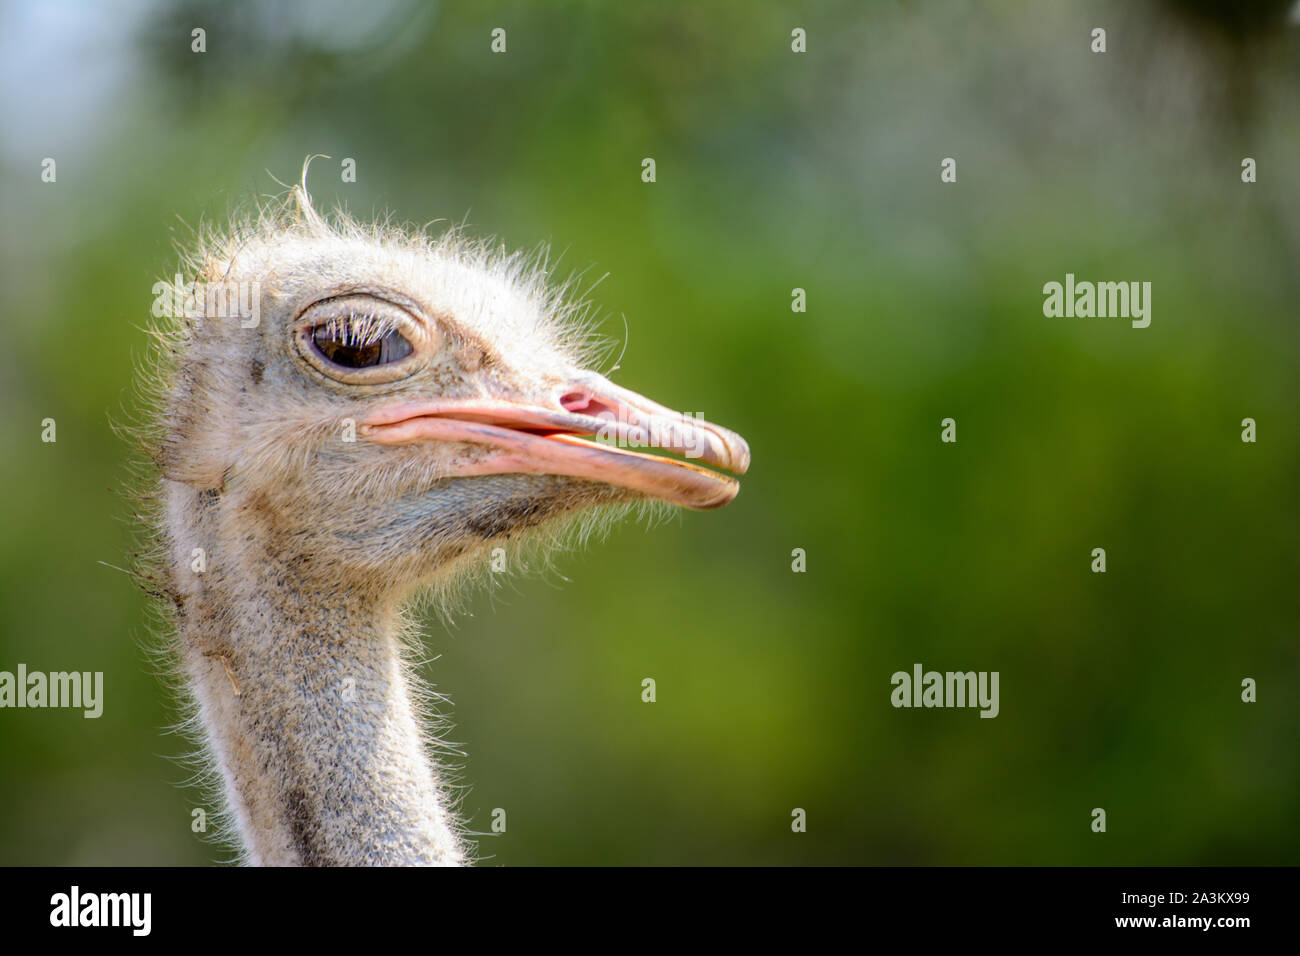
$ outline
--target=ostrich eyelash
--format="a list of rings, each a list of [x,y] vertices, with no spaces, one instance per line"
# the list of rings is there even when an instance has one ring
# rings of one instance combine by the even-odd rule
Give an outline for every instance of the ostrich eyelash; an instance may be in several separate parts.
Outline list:
[[[390,317],[372,314],[352,312],[344,315],[332,317],[316,325],[315,330],[323,330],[328,337],[347,347],[364,347],[375,344],[393,332],[401,332],[399,324]]]
[[[410,356],[414,350],[412,342],[400,329],[400,324],[387,317],[364,313],[350,313],[346,317],[332,316],[324,322],[316,325],[310,333],[313,347],[325,360],[340,368],[358,370],[392,365]]]

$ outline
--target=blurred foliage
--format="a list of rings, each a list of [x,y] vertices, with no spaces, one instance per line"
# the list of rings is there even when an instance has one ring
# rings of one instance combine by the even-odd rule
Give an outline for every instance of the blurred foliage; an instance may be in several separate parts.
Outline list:
[[[70,711],[0,711],[0,863],[206,863],[223,855],[191,833],[183,740],[163,731],[175,715],[141,647],[149,639],[143,598],[114,566],[129,563],[126,448],[108,423],[128,408],[155,278],[168,274],[192,225],[295,180],[308,153],[317,203],[417,221],[459,219],[520,249],[549,241],[568,266],[608,276],[593,294],[623,355],[618,381],[737,429],[751,441],[755,463],[734,506],[649,529],[627,525],[587,551],[559,557],[559,575],[518,577],[448,628],[430,617],[426,674],[450,697],[470,827],[487,832],[494,806],[508,809],[509,832],[477,841],[487,863],[1294,864],[1300,852],[1297,621],[1300,446],[1297,344],[1300,32],[1274,4],[630,3],[383,3],[7,5],[0,14],[3,58],[1,355],[0,668],[104,670],[108,702],[97,722]],[[928,668],[1001,671],[1001,715],[891,708],[889,676],[920,661]],[[1153,323],[1043,318],[1041,286],[1069,272],[1083,279],[1152,281]],[[958,183],[940,185],[939,160],[958,158]],[[1107,26],[1108,53],[1089,53],[1089,31]],[[336,182],[341,157],[356,158],[358,182]],[[791,27],[807,28],[809,53],[790,53]],[[1240,703],[1242,677],[1259,680],[1259,703]],[[39,182],[42,157],[58,159],[57,185]],[[1108,573],[1089,573],[1091,548],[1107,548]],[[959,443],[940,444],[939,421],[957,419]],[[495,26],[508,29],[508,54],[488,52]],[[642,677],[657,678],[658,703],[639,702]],[[790,833],[791,808],[808,810],[808,833]],[[808,290],[808,313],[791,314],[791,288]],[[1240,161],[1258,160],[1259,183],[1241,184]],[[58,420],[57,444],[39,442],[42,418]],[[190,53],[192,27],[207,29],[207,54]],[[657,159],[658,183],[639,181],[643,156]],[[1088,829],[1096,806],[1110,815],[1105,837]],[[1241,443],[1242,418],[1259,422],[1259,443]],[[808,550],[807,574],[790,572],[794,547]]]

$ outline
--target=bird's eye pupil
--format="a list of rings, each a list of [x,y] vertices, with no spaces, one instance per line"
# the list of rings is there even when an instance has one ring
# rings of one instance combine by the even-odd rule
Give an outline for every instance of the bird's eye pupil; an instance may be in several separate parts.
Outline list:
[[[414,350],[411,344],[398,330],[391,330],[379,337],[359,335],[350,322],[330,322],[317,326],[312,333],[312,341],[320,354],[334,364],[345,368],[358,369],[390,364],[404,358]]]

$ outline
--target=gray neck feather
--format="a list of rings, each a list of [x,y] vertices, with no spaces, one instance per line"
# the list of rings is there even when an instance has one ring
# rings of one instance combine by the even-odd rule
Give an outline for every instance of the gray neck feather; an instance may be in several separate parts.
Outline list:
[[[172,514],[192,531],[172,539],[172,577],[179,592],[178,616],[185,668],[250,862],[265,865],[450,865],[464,862],[411,701],[410,679],[402,659],[400,615],[380,598],[323,586],[302,594],[303,568],[274,554],[276,549],[242,543],[238,554],[207,554],[207,571],[190,571],[190,542],[202,539],[203,512],[188,489],[176,489]]]

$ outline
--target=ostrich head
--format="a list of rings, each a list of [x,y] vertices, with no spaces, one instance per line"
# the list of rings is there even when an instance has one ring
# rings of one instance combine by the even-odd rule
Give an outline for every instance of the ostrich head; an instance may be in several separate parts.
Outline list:
[[[669,410],[587,369],[577,309],[547,284],[543,270],[450,233],[442,239],[318,216],[300,186],[284,205],[235,230],[208,235],[187,266],[198,279],[191,306],[206,314],[166,328],[161,406],[156,432],[167,590],[172,598],[186,679],[247,860],[266,863],[456,863],[463,857],[403,663],[401,605],[416,591],[443,583],[495,544],[598,508],[649,499],[696,509],[720,507],[734,497],[750,456],[744,441],[729,431]]]

